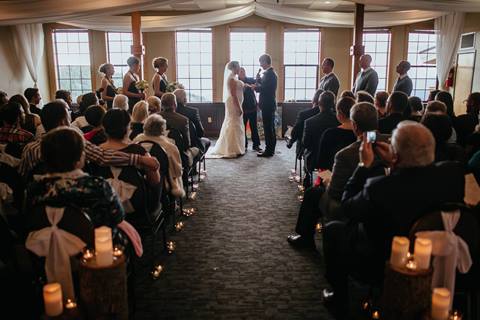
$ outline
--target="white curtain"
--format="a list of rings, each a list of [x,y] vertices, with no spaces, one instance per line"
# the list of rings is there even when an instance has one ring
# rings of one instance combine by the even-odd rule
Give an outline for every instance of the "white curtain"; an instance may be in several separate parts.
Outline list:
[[[35,87],[36,87],[38,78],[38,67],[41,60],[44,49],[44,36],[42,24],[22,24],[13,26],[14,41],[19,59],[26,65]]]
[[[453,64],[458,47],[465,19],[465,13],[455,12],[435,19],[436,41],[436,59],[438,80],[441,88],[443,88],[448,75],[449,71]]]

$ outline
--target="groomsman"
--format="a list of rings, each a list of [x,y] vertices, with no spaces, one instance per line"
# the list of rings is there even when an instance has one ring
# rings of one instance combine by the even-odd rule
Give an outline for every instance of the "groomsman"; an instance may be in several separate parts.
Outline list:
[[[403,92],[408,96],[410,96],[413,89],[413,85],[412,81],[408,75],[407,73],[410,69],[411,65],[408,61],[402,61],[396,66],[396,71],[399,75],[399,76],[394,86],[393,91],[399,91]]]
[[[334,73],[333,71],[334,65],[334,60],[331,58],[325,58],[322,63],[321,68],[324,75],[320,80],[318,89],[322,89],[324,91],[330,91],[334,93],[336,97],[337,97],[340,85],[337,77]]]
[[[356,80],[354,86],[352,90],[355,93],[359,91],[367,91],[370,95],[374,96],[378,85],[378,75],[376,71],[370,66],[372,61],[372,57],[367,54],[361,56],[359,60],[359,64],[362,70],[357,74]]]

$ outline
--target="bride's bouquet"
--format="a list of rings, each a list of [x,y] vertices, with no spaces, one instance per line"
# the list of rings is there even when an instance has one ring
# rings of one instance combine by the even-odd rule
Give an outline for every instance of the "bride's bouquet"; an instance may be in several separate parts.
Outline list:
[[[166,92],[172,92],[176,90],[177,89],[184,89],[184,88],[183,84],[176,82],[169,82],[166,88]]]
[[[135,87],[142,92],[147,89],[149,88],[149,84],[148,81],[144,80],[140,80],[135,83]]]

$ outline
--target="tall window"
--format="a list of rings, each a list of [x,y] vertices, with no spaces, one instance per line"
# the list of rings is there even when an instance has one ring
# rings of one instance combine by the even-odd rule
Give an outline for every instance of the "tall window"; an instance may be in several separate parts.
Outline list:
[[[377,90],[382,91],[386,90],[387,86],[389,56],[391,36],[389,30],[364,30],[363,39],[365,47],[365,53],[366,53],[372,56],[372,62],[371,66],[377,71],[379,79]]]
[[[230,33],[230,60],[239,61],[241,67],[245,68],[248,77],[255,77],[260,67],[258,60],[259,57],[266,52],[266,32],[262,29],[232,29]]]
[[[59,89],[69,90],[72,94],[73,99],[84,93],[92,91],[89,44],[88,30],[55,30],[52,34],[54,47],[55,64],[57,79],[57,85]]]
[[[436,35],[431,31],[418,31],[414,32],[410,32],[408,42],[408,60],[412,66],[409,72],[409,76],[411,77],[413,84],[413,90],[412,95],[420,97],[424,102],[428,97],[429,91],[435,89],[437,80],[436,67]]]
[[[285,90],[285,100],[311,100],[315,92],[318,82],[319,54],[319,43],[320,33],[318,29],[312,29],[310,30],[285,30],[284,35],[284,46]]]
[[[181,31],[176,33],[177,77],[177,81],[185,86],[188,96],[189,101],[194,102],[209,102],[213,101],[212,81],[212,34],[210,29],[205,29],[201,30]]]
[[[123,75],[127,72],[129,68],[126,62],[131,55],[132,38],[132,34],[128,32],[107,32],[107,45],[108,59],[109,63],[113,64],[115,68],[115,73],[113,77],[116,86],[121,86],[123,79]]]

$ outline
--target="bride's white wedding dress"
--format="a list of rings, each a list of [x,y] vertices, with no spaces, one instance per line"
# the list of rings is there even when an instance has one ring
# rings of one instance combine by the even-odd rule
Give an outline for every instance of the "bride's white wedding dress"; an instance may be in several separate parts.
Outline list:
[[[233,158],[245,154],[245,127],[243,121],[243,116],[238,114],[238,109],[234,103],[234,98],[228,89],[228,82],[231,79],[235,80],[236,94],[241,107],[243,100],[243,93],[244,83],[237,79],[236,75],[232,73],[225,78],[224,90],[228,91],[225,101],[225,116],[220,133],[220,135],[213,149],[209,154],[215,157],[222,158]]]

